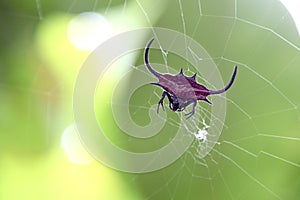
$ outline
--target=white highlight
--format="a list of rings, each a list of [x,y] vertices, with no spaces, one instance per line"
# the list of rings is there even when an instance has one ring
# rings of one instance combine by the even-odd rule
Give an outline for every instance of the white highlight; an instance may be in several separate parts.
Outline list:
[[[195,138],[200,141],[205,142],[207,141],[207,137],[208,133],[206,130],[199,129],[197,133],[194,134]]]
[[[289,12],[293,18],[295,23],[298,30],[298,34],[300,35],[300,14],[299,10],[300,6],[300,1],[298,0],[280,0],[282,3],[286,8]]]
[[[93,12],[84,12],[73,18],[70,22],[68,26],[68,30],[67,31],[68,37],[71,42],[77,49],[84,50],[92,51],[93,50],[112,35],[112,28],[108,21],[101,15],[97,13]]]
[[[61,146],[65,152],[68,158],[71,162],[76,164],[85,165],[90,164],[93,160],[93,159],[84,148],[81,143],[78,135],[76,131],[75,126],[73,123],[72,125],[68,126],[64,131],[61,140]]]
[[[207,129],[211,128],[210,127],[210,126],[206,124],[205,120],[203,118],[202,123],[204,127],[201,129],[202,128],[198,128],[198,130],[195,134],[194,132],[194,135],[196,139],[197,140],[204,143],[207,141],[207,137],[208,133]]]

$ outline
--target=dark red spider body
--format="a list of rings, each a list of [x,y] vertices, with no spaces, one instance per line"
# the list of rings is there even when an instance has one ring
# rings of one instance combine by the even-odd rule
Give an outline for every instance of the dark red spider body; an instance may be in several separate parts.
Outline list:
[[[182,69],[179,74],[175,75],[165,74],[161,74],[154,70],[149,63],[148,57],[149,49],[154,39],[153,37],[148,43],[145,50],[145,64],[148,70],[158,78],[159,82],[155,83],[151,83],[161,87],[165,90],[162,95],[162,97],[158,103],[158,111],[161,104],[164,110],[163,101],[166,95],[169,100],[169,107],[174,111],[183,111],[189,104],[193,103],[193,110],[189,113],[186,114],[188,118],[192,116],[195,111],[195,107],[197,103],[197,100],[202,100],[211,103],[207,98],[208,95],[215,94],[219,94],[224,92],[230,88],[234,81],[237,71],[237,66],[235,66],[233,74],[230,81],[226,87],[220,90],[215,90],[217,91],[207,89],[206,87],[196,82],[196,73],[192,77],[188,77],[184,75]]]
[[[209,94],[210,94],[208,89],[202,85],[198,84],[195,80],[196,76],[188,77],[184,76],[183,72],[181,70],[180,73],[176,75],[162,74],[158,77],[159,81],[158,83],[152,83],[161,87],[170,94],[182,99],[195,100],[203,100],[209,102],[206,98]]]

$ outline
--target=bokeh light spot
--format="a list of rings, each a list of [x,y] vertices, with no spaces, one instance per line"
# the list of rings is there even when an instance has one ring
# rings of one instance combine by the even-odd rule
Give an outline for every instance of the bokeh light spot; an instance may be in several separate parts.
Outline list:
[[[112,34],[112,28],[108,21],[101,15],[97,13],[93,12],[85,12],[78,15],[71,20],[68,26],[68,32],[67,30],[68,37],[71,42],[77,49],[84,50],[92,51],[93,50],[104,41],[109,38]]]
[[[282,4],[284,5],[291,15],[292,16],[297,28],[298,32],[299,35],[300,33],[300,14],[299,10],[300,6],[300,1],[298,0],[281,0]]]
[[[76,132],[75,126],[72,124],[64,130],[61,140],[61,145],[67,156],[70,161],[75,164],[85,165],[90,164],[93,160],[93,159],[88,153],[82,145],[80,141],[79,137]]]

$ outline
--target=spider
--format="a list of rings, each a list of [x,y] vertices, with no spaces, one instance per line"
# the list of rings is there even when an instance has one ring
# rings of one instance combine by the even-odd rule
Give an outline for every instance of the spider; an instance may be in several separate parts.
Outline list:
[[[185,114],[187,119],[194,115],[198,99],[199,100],[205,101],[210,104],[212,103],[207,99],[207,95],[219,94],[224,92],[228,90],[232,85],[235,79],[237,71],[237,66],[234,67],[234,71],[232,75],[231,79],[225,88],[218,90],[209,90],[204,86],[196,82],[196,73],[190,77],[184,76],[182,68],[179,73],[180,74],[175,75],[167,74],[162,74],[154,70],[150,64],[148,59],[149,55],[149,49],[155,38],[152,38],[148,43],[145,48],[144,61],[147,68],[151,73],[159,79],[158,83],[150,83],[160,87],[164,89],[161,98],[158,103],[157,114],[159,111],[160,104],[165,112],[163,101],[166,96],[169,101],[169,107],[172,111],[176,111],[180,112],[184,110],[188,106],[193,103],[192,111],[186,114]]]

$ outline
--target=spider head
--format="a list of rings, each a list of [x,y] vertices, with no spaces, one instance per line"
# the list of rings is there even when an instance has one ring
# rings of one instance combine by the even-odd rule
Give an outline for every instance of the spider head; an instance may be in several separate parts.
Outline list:
[[[170,106],[171,110],[175,112],[176,111],[178,110],[179,106],[179,104],[177,103],[171,103]]]
[[[179,112],[184,110],[185,107],[184,106],[182,100],[173,96],[171,97],[172,101],[170,103],[170,109],[175,112],[175,111],[179,111]]]

